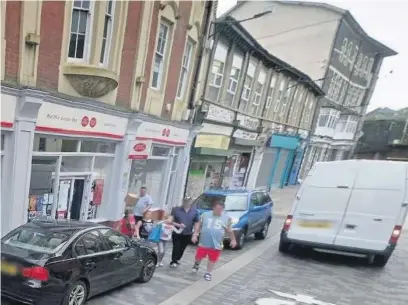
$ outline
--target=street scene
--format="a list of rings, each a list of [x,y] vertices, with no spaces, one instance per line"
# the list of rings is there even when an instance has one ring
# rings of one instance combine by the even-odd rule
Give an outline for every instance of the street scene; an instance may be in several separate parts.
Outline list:
[[[408,101],[402,91],[407,85],[408,47],[406,40],[408,1],[377,0],[375,4],[360,0],[264,1],[209,0],[197,1],[72,0],[50,1],[9,0],[1,1],[1,121],[0,163],[1,303],[8,305],[213,305],[408,305]]]

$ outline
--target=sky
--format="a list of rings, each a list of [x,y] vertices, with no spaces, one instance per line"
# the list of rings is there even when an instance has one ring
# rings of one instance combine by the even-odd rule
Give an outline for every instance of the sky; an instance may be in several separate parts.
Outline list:
[[[379,107],[386,107],[397,110],[408,106],[408,67],[408,0],[322,0],[318,1],[314,0],[308,0],[315,2],[323,2],[349,10],[354,17],[368,34],[375,39],[383,43],[399,53],[398,55],[386,58],[383,62],[378,81],[368,109],[369,111]],[[218,9],[218,15],[220,15],[236,4],[237,0],[219,0]]]

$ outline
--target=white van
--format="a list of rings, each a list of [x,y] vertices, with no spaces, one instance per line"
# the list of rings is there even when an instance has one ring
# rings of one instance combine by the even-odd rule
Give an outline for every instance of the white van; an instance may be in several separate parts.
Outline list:
[[[317,163],[302,184],[290,213],[286,219],[281,234],[279,248],[280,252],[287,252],[292,245],[299,245],[319,251],[357,256],[367,256],[374,265],[384,267],[397,244],[408,210],[408,162],[381,161],[375,160],[346,160],[329,162]]]

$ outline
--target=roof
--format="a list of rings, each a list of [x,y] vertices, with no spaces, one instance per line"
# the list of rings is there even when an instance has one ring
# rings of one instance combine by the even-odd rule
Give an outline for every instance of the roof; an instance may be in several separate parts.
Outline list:
[[[67,230],[68,231],[77,231],[88,228],[95,227],[99,227],[102,225],[96,223],[80,221],[72,220],[58,219],[54,219],[56,220],[34,220],[24,225],[27,227],[43,229],[55,231],[59,231],[59,230],[63,231]]]
[[[264,63],[272,65],[276,69],[281,69],[282,73],[291,74],[293,78],[297,78],[301,81],[318,95],[323,96],[325,95],[325,92],[306,74],[282,60],[275,56],[271,54],[259,43],[253,37],[240,23],[236,22],[237,20],[230,16],[225,16],[218,19],[216,23],[217,33],[223,34],[228,37],[231,37],[231,31],[238,35],[238,36],[244,40],[243,44],[250,48],[253,55],[263,58]],[[235,43],[239,43],[238,39],[234,39]]]
[[[370,112],[366,114],[365,119],[365,121],[377,121],[381,120],[388,121],[407,121],[408,119],[408,107],[397,110],[394,110],[386,107],[384,108],[377,108]]]
[[[301,5],[305,6],[321,8],[336,12],[344,18],[356,31],[358,33],[363,36],[371,43],[380,49],[381,51],[380,53],[384,55],[384,57],[389,56],[397,55],[398,53],[394,50],[368,35],[357,21],[352,15],[349,11],[336,6],[321,2],[301,1],[275,0],[277,1],[270,1],[286,5]],[[238,1],[236,5],[222,15],[221,17],[227,16],[237,8],[241,6],[248,1]]]

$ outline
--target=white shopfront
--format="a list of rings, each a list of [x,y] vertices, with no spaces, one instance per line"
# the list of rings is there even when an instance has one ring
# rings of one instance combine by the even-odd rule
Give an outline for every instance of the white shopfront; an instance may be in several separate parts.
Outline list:
[[[75,108],[44,102],[39,110],[34,136],[29,193],[28,220],[34,217],[43,216],[81,220],[95,218],[99,205],[108,204],[104,190],[109,189],[112,167],[115,156],[116,144],[123,139],[127,125],[127,118],[119,117],[88,110]]]
[[[141,187],[146,187],[148,192],[153,198],[154,206],[170,210],[172,206],[179,204],[181,199],[185,176],[186,166],[189,154],[189,138],[191,141],[190,130],[164,124],[149,122],[142,122],[138,128],[135,140],[131,143],[129,151],[129,163],[130,168],[129,175],[128,192],[134,193],[138,193]]]

